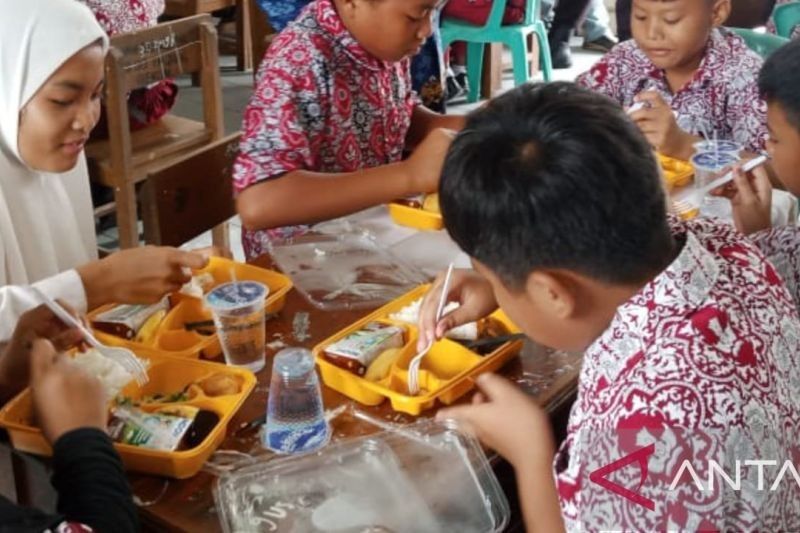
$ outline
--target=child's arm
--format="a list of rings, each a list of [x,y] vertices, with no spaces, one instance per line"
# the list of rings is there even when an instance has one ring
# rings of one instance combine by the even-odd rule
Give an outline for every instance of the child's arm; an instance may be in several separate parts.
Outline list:
[[[133,532],[138,530],[137,513],[121,461],[106,433],[107,403],[104,390],[100,382],[67,362],[48,341],[37,339],[30,347],[31,394],[35,413],[44,435],[53,446],[53,484],[58,494],[58,510],[67,520],[82,523],[99,532]]]
[[[246,228],[253,230],[308,223],[335,218],[410,195],[431,192],[437,189],[442,166],[452,138],[451,132],[439,129],[432,132],[407,160],[374,168],[347,173],[328,174],[301,170],[296,170],[274,179],[270,179],[249,187],[240,193],[237,200],[237,209]]]
[[[510,382],[496,375],[485,374],[476,379],[481,392],[476,395],[471,406],[462,406],[441,410],[436,419],[455,419],[461,424],[462,428],[473,433],[486,445],[496,451],[513,465],[516,473],[526,530],[532,533],[547,533],[564,531],[564,525],[551,465],[556,452],[548,415],[523,392]]]
[[[457,131],[463,129],[466,119],[464,115],[443,115],[432,111],[421,105],[417,105],[413,111],[410,128],[406,138],[406,146],[410,148],[414,148],[427,137],[430,132],[438,128],[442,128]]]

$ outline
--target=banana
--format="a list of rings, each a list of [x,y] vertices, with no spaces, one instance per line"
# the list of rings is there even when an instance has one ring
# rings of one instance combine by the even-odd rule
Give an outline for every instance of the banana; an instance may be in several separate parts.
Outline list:
[[[440,213],[439,200],[437,192],[436,193],[426,195],[423,204],[423,210],[434,213]]]
[[[148,318],[139,330],[135,338],[135,342],[143,344],[149,344],[153,341],[161,323],[164,319],[166,315],[166,310],[159,310]]]
[[[371,381],[376,382],[385,378],[389,373],[392,366],[402,353],[402,348],[391,348],[381,353],[369,366],[364,376],[365,379]]]

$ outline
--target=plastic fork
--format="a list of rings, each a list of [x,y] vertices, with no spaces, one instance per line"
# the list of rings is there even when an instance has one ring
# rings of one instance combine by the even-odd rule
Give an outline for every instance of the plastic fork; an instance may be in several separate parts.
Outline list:
[[[713,180],[706,185],[698,188],[691,188],[683,195],[673,200],[673,204],[674,208],[677,213],[684,213],[699,208],[704,197],[712,191],[728,183],[733,180],[735,173],[732,169],[720,177]],[[768,154],[762,154],[757,157],[747,161],[742,165],[741,170],[746,173],[751,171],[769,160]]]
[[[81,322],[71,315],[56,302],[42,292],[38,288],[32,287],[33,291],[40,300],[63,322],[69,326],[80,330],[88,344],[97,350],[104,356],[114,361],[124,368],[127,372],[131,374],[140,386],[146,384],[149,380],[146,367],[142,362],[134,353],[127,349],[107,346],[99,342],[94,336]]]
[[[410,395],[414,396],[419,393],[419,388],[418,379],[420,366],[423,358],[431,349],[434,343],[434,338],[431,338],[428,342],[424,349],[416,354],[409,364],[408,375],[408,387]],[[450,263],[446,274],[435,317],[435,322],[438,323],[442,316],[446,302],[453,270],[454,264]]]

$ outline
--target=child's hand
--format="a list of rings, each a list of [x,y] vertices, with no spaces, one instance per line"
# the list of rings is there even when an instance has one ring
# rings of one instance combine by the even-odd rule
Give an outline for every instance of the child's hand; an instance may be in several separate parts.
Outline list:
[[[430,132],[414,151],[409,158],[403,162],[405,175],[408,181],[409,194],[429,193],[437,191],[445,158],[448,150],[456,133],[451,130],[437,128]]]
[[[717,196],[723,196],[730,199],[736,228],[741,232],[748,235],[771,227],[772,195],[772,186],[766,170],[762,167],[756,168],[748,175],[741,171],[741,166],[736,166],[733,181],[727,185],[711,193]]]
[[[189,250],[193,253],[201,255],[208,260],[212,257],[219,257],[229,259],[233,259],[233,255],[230,249],[213,245],[207,247],[196,249]]]
[[[107,408],[104,389],[98,380],[68,363],[63,356],[58,353],[49,341],[39,339],[33,342],[31,350],[31,390],[34,408],[39,424],[46,439],[53,445],[62,435],[76,429],[89,427],[105,430],[107,422]]]
[[[76,329],[70,329],[45,306],[41,305],[23,314],[18,321],[11,339],[4,349],[0,361],[0,397],[8,398],[28,385],[30,364],[30,353],[33,342],[39,339],[47,339],[60,350],[65,350],[79,344],[83,339],[82,333]],[[59,302],[66,310],[77,317],[76,313],[64,303]]]
[[[147,304],[156,302],[166,294],[180,289],[182,285],[191,279],[191,270],[203,268],[208,262],[208,258],[200,253],[190,252],[168,247],[145,246],[121,251],[110,255],[102,260],[93,262],[77,268],[85,287],[90,309],[105,303]]]
[[[485,444],[496,451],[512,464],[518,471],[526,469],[550,469],[555,452],[555,446],[548,415],[529,397],[510,381],[493,374],[485,374],[478,377],[477,383],[481,390],[473,399],[473,405],[455,407],[441,410],[437,415],[438,420],[453,419],[459,422],[464,429],[473,433]]]
[[[657,150],[665,155],[685,159],[686,152],[691,149],[694,138],[679,127],[671,108],[656,91],[644,91],[636,96],[635,101],[645,103],[644,107],[631,113],[631,118],[636,123],[651,145]]]
[[[418,350],[424,349],[429,339],[441,339],[446,332],[458,326],[481,319],[493,312],[498,306],[491,286],[485,278],[473,270],[463,269],[453,270],[447,301],[456,301],[460,303],[459,308],[443,316],[439,323],[435,323],[435,316],[443,287],[445,275],[439,274],[424,298],[420,308]]]

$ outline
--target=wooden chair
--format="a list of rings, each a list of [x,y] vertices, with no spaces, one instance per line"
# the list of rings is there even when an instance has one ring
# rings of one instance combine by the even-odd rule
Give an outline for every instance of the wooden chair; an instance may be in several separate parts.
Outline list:
[[[223,114],[216,32],[208,14],[161,24],[155,27],[114,37],[105,63],[106,81],[105,98],[109,139],[91,142],[86,148],[92,179],[114,189],[115,207],[121,249],[139,245],[137,219],[136,185],[156,168],[164,168],[187,153],[221,138],[224,134]],[[166,78],[193,73],[198,75],[202,88],[204,121],[200,122],[168,114],[154,124],[134,132],[130,132],[127,94],[132,90]]]
[[[142,213],[146,243],[158,245],[179,246],[212,228],[221,228],[236,212],[232,184],[232,169],[239,147],[240,131],[185,156],[179,161],[167,167],[150,173],[142,189]],[[227,232],[223,235],[216,235],[214,245],[228,247]]]
[[[236,25],[237,41],[236,45],[237,55],[237,70],[246,71],[253,69],[253,60],[251,38],[251,5],[255,2],[251,0],[166,0],[165,5],[164,16],[175,18],[189,17],[200,14],[207,14],[230,7],[236,7]]]
[[[250,19],[251,35],[252,55],[255,75],[266,52],[272,40],[277,34],[270,24],[267,14],[259,7],[256,1],[251,0],[249,3],[250,7]]]

